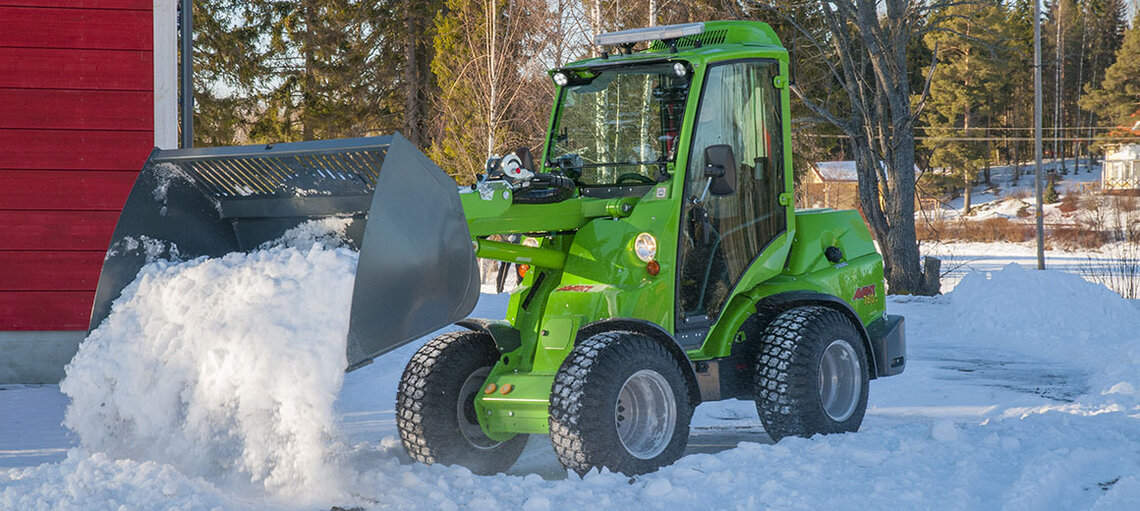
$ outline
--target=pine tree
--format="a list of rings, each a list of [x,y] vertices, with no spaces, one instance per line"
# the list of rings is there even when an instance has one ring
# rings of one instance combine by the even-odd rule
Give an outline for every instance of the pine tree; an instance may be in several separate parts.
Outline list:
[[[1033,0],[1015,0],[1007,11],[1006,32],[1007,36],[1004,52],[1008,57],[1008,65],[1004,67],[1002,95],[1005,99],[1006,112],[1000,125],[1004,129],[1003,133],[1013,135],[1015,139],[1005,144],[1006,159],[1012,161],[1014,168],[1013,180],[1016,183],[1022,173],[1021,162],[1033,157],[1033,147],[1031,142],[1016,139],[1022,137],[1031,136],[1034,117],[1032,64],[1034,59]]]
[[[258,86],[264,76],[271,72],[266,63],[266,51],[258,44],[261,32],[260,27],[254,26],[247,8],[242,4],[224,0],[200,0],[193,3],[194,21],[194,142],[196,146],[231,145],[242,141],[248,132],[251,120],[259,117]]]
[[[1133,27],[1124,32],[1122,45],[1115,55],[1115,62],[1105,70],[1104,80],[1096,88],[1086,87],[1087,94],[1081,102],[1082,108],[1094,112],[1116,128],[1104,134],[1100,138],[1134,138],[1140,142],[1140,130],[1135,129],[1140,121],[1140,24],[1140,14],[1133,22]]]
[[[443,0],[399,0],[399,5],[396,9],[397,18],[404,22],[398,33],[390,32],[386,37],[400,41],[402,60],[399,64],[401,79],[397,86],[403,95],[402,132],[412,143],[424,148],[430,145],[430,120],[433,114],[433,98],[438,95],[439,89],[431,69],[431,63],[434,58],[435,16],[443,7]]]
[[[1001,73],[998,63],[1001,59],[999,53],[1005,20],[1004,11],[997,2],[987,2],[981,6],[957,4],[948,7],[941,13],[947,20],[942,30],[928,33],[924,39],[928,48],[937,52],[939,63],[932,77],[929,100],[923,117],[932,129],[923,144],[931,153],[930,164],[950,168],[962,178],[965,194],[964,212],[969,213],[971,206],[971,189],[978,170],[989,161],[986,143],[953,139],[985,136],[984,128],[993,112],[993,104],[990,99],[995,95]]]
[[[1060,201],[1060,197],[1056,189],[1056,178],[1050,178],[1047,183],[1042,195],[1043,204],[1053,204]]]
[[[302,0],[287,2],[270,1],[199,0],[195,2],[195,91],[199,106],[196,117],[198,143],[209,145],[344,137],[396,131],[401,125],[402,106],[400,80],[402,38],[390,36],[403,30],[403,24],[392,16],[394,2],[362,2],[354,0]]]

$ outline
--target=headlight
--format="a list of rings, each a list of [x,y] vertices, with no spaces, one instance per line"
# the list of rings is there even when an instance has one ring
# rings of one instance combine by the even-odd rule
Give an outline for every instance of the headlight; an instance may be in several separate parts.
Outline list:
[[[569,82],[569,78],[564,72],[558,72],[553,75],[553,80],[557,85],[561,87],[565,87]]]
[[[648,233],[642,233],[637,236],[634,247],[637,257],[644,262],[649,262],[655,259],[657,252],[657,241],[654,236]]]
[[[676,76],[681,77],[685,77],[688,71],[686,65],[681,62],[676,62],[673,67]]]
[[[540,247],[541,242],[538,238],[528,237],[524,237],[521,242],[521,245],[536,248]]]

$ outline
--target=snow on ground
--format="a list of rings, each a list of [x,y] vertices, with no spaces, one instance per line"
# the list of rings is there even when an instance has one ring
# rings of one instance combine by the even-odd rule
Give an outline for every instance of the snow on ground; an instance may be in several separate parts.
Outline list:
[[[1021,175],[1014,181],[1014,166],[996,166],[991,168],[990,187],[983,184],[974,185],[971,196],[971,212],[969,219],[982,220],[999,217],[1011,219],[1026,218],[1026,213],[1032,214],[1036,204],[1035,191],[1034,162],[1027,162],[1020,165]],[[1089,164],[1087,159],[1080,160],[1080,169],[1074,172],[1074,160],[1065,159],[1066,174],[1062,174],[1061,161],[1043,161],[1043,174],[1054,170],[1058,179],[1055,190],[1062,195],[1074,191],[1081,191],[1091,185],[1100,184],[1102,167],[1100,163]],[[938,214],[947,219],[960,218],[965,196],[960,195],[942,204]],[[1052,223],[1065,223],[1069,217],[1058,210],[1059,204],[1045,204],[1045,222]]]
[[[1036,244],[1032,241],[1023,243],[1000,242],[996,243],[966,242],[952,242],[948,243],[924,242],[920,243],[920,254],[941,258],[942,292],[950,292],[967,274],[999,270],[1012,262],[1027,268],[1037,268]],[[1118,242],[1108,244],[1098,249],[1067,250],[1045,249],[1045,268],[1078,275],[1095,282],[1105,283],[1103,277],[1126,270],[1128,265],[1136,264],[1135,259],[1140,253],[1137,247]]]
[[[867,416],[859,433],[769,441],[750,402],[735,400],[703,404],[697,409],[688,454],[672,466],[637,478],[594,472],[581,479],[560,469],[545,436],[532,437],[522,458],[508,474],[479,477],[462,468],[412,464],[404,453],[395,430],[394,397],[401,370],[422,340],[382,356],[371,365],[343,376],[343,336],[352,254],[315,245],[149,267],[72,363],[62,393],[55,386],[3,386],[0,396],[0,468],[0,497],[0,509],[327,509],[334,506],[374,509],[971,509],[1065,509],[1131,510],[1140,508],[1140,307],[1071,274],[1004,267],[1007,259],[1032,257],[1031,249],[999,247],[999,255],[970,255],[970,247],[944,246],[979,271],[963,275],[953,291],[941,297],[892,297],[888,311],[906,316],[909,360],[905,374],[872,382]],[[483,295],[474,316],[503,317],[506,295]]]

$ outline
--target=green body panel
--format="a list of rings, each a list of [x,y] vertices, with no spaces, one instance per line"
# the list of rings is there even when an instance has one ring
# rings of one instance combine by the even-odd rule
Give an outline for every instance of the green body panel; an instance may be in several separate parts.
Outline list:
[[[485,190],[463,189],[460,195],[471,236],[476,238],[496,234],[569,231],[580,227],[593,218],[616,218],[627,216],[637,202],[637,198],[598,199],[581,197],[550,204],[513,204],[513,194],[504,181],[492,181],[485,184]]]
[[[787,231],[773,239],[741,277],[701,346],[686,353],[692,361],[728,356],[743,323],[755,312],[758,300],[786,291],[813,291],[843,298],[852,306],[865,325],[884,314],[882,262],[859,215],[852,211],[795,212],[791,200],[793,183],[786,52],[772,30],[761,22],[706,22],[704,45],[672,53],[658,42],[647,52],[581,61],[565,66],[564,71],[585,73],[589,68],[664,59],[686,63],[691,70],[691,82],[674,162],[666,166],[671,178],[649,187],[644,196],[613,199],[575,197],[552,204],[512,204],[512,193],[503,182],[491,181],[460,194],[478,256],[532,266],[510,299],[506,320],[521,333],[521,347],[503,354],[485,383],[497,385],[495,392],[478,394],[475,407],[484,430],[492,438],[503,441],[518,433],[548,433],[548,396],[555,376],[583,326],[607,318],[628,318],[651,323],[674,335],[677,311],[678,251],[690,143],[707,68],[713,63],[743,59],[770,59],[779,62],[780,73],[773,83],[781,94],[784,188],[779,204],[786,208]],[[654,276],[634,252],[634,239],[642,232],[656,237],[658,273]],[[524,233],[539,241],[539,247],[525,247],[483,239],[491,234]],[[822,255],[828,246],[838,246],[846,257],[836,266]],[[869,285],[875,286],[871,298],[854,299],[856,289]],[[556,108],[551,117],[550,131],[554,129],[559,113]],[[509,384],[512,390],[504,395],[500,389]]]
[[[791,236],[791,242],[778,247],[775,241],[748,271],[737,286],[737,291],[700,349],[687,352],[692,360],[704,360],[728,356],[731,351],[731,345],[744,323],[756,310],[756,304],[765,298],[785,292],[810,291],[841,298],[854,310],[864,327],[883,316],[885,309],[885,288],[882,258],[877,252],[870,234],[856,211],[815,210],[798,212],[795,217],[795,229],[784,236]],[[842,251],[843,257],[837,264],[826,260],[824,249],[833,245]],[[786,263],[785,267],[773,272],[770,266],[777,261]],[[871,285],[867,295],[856,299],[856,292]],[[777,247],[783,251],[768,255]]]

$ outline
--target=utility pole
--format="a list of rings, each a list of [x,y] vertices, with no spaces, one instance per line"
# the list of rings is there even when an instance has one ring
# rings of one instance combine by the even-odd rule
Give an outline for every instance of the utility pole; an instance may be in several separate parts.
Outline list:
[[[180,6],[181,10],[181,125],[181,148],[187,148],[193,147],[193,62],[192,0],[181,0]]]
[[[1034,0],[1034,92],[1035,100],[1034,119],[1036,180],[1036,227],[1037,249],[1037,269],[1045,270],[1044,255],[1043,199],[1042,166],[1043,153],[1042,142],[1042,92],[1041,59],[1041,13],[1040,0]]]
[[[1062,58],[1063,39],[1061,28],[1062,23],[1061,6],[1060,2],[1055,2],[1054,7],[1056,31],[1055,46],[1055,97],[1053,131],[1054,135],[1052,159],[1053,163],[1052,174],[1057,175],[1057,162],[1060,157],[1061,169],[1065,168],[1064,158],[1061,153],[1064,145],[1059,145],[1060,139],[1063,135],[1062,126],[1062,105],[1061,96],[1064,64]]]

